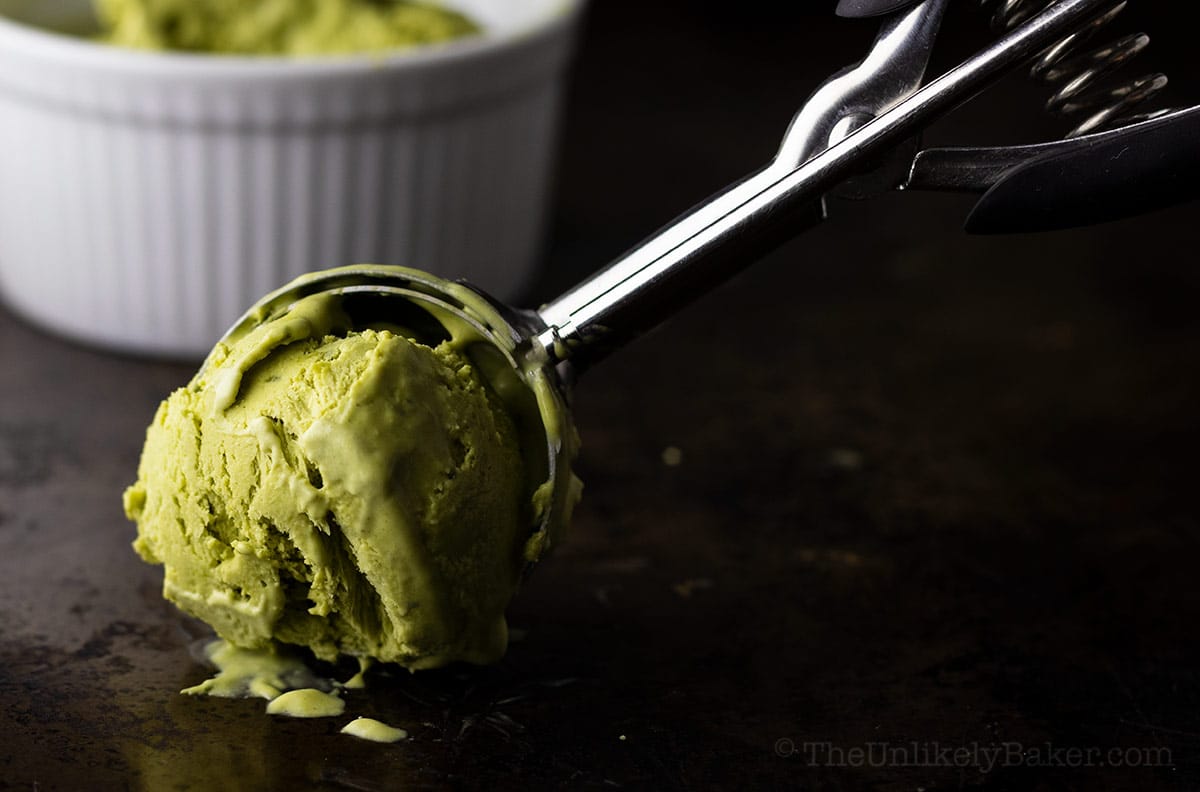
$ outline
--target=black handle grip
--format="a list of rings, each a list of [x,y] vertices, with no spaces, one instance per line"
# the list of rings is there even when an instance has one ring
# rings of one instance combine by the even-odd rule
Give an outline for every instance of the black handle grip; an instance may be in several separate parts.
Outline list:
[[[1123,129],[1096,142],[1036,159],[1013,168],[996,182],[975,206],[966,223],[968,233],[988,234],[1045,231],[1095,224],[1120,219],[1185,202],[1200,196],[1200,105]]]

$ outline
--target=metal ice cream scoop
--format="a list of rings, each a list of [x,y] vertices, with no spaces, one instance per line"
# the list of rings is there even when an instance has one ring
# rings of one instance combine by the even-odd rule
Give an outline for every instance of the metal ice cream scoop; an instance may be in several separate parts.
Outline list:
[[[892,12],[864,61],[831,77],[796,115],[773,162],[665,227],[606,268],[535,311],[511,309],[470,286],[406,268],[368,265],[346,267],[307,275],[262,299],[226,335],[227,342],[282,314],[297,300],[317,293],[340,295],[355,324],[389,323],[427,344],[451,338],[465,350],[492,388],[514,408],[526,462],[542,485],[535,495],[537,528],[549,543],[571,502],[573,433],[565,404],[565,387],[579,371],[658,322],[777,245],[825,218],[825,195],[837,187],[862,195],[889,189],[989,190],[1002,210],[989,216],[995,230],[1016,229],[1024,222],[1042,227],[1110,219],[1114,212],[1129,213],[1190,196],[1169,189],[1186,169],[1189,189],[1200,166],[1195,146],[1178,142],[1200,139],[1200,106],[1117,128],[1035,146],[917,151],[914,136],[929,123],[982,89],[987,83],[1096,20],[1111,18],[1112,0],[1061,0],[1016,26],[990,46],[922,87],[926,63],[948,0],[926,0]],[[1163,151],[1168,162],[1140,160],[1142,169],[1130,175],[1149,197],[1132,202],[1128,183],[1090,214],[1068,190],[1059,201],[1037,203],[1031,220],[1011,211],[1025,189],[1031,199],[1041,195],[1046,162],[1053,162],[1053,173],[1094,171],[1094,160],[1132,149]],[[1167,199],[1152,189],[1168,183]]]

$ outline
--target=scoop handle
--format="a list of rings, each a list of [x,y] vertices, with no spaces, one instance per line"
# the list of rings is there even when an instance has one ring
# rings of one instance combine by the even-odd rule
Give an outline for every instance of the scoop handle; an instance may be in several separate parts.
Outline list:
[[[989,83],[1102,11],[1109,0],[1061,0],[834,144],[794,168],[788,163],[768,166],[674,221],[596,274],[538,310],[543,329],[534,337],[535,347],[552,363],[570,361],[576,369],[586,367],[667,317],[782,242],[823,218],[823,195],[862,166],[978,92]]]

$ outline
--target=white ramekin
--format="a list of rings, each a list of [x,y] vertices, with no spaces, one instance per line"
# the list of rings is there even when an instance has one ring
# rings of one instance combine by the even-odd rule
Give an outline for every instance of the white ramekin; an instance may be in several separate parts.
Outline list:
[[[0,287],[12,308],[39,324],[88,343],[140,353],[189,357],[202,355],[240,313],[261,295],[303,272],[356,262],[399,263],[450,277],[463,277],[506,299],[529,283],[542,240],[560,96],[582,0],[459,0],[452,4],[482,22],[486,35],[393,55],[297,59],[212,56],[125,50],[39,29],[38,24],[86,15],[90,0],[0,0]]]

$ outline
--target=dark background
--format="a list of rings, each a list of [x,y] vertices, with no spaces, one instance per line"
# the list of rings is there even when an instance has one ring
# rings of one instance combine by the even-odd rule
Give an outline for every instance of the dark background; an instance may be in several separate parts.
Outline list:
[[[1193,789],[1200,786],[1200,605],[1196,451],[1200,435],[1200,278],[1194,246],[1198,204],[1097,228],[1039,236],[967,237],[959,231],[969,198],[908,194],[831,206],[831,218],[586,375],[575,392],[586,494],[568,542],[530,580],[511,610],[519,638],[497,667],[377,676],[370,694],[350,694],[350,709],[409,728],[412,741],[383,747],[338,736],[334,720],[292,721],[265,717],[261,702],[178,697],[207,672],[188,658],[189,630],[158,594],[161,573],[134,558],[118,494],[133,477],[143,429],[159,399],[190,376],[191,366],[124,359],[70,345],[0,314],[0,789],[41,789],[743,788],[870,789]],[[865,51],[876,25],[833,19],[827,4],[746,2],[600,3],[588,15],[565,122],[555,215],[545,277],[528,304],[552,297],[702,197],[767,162],[794,110],[825,76]],[[929,131],[928,143],[1034,142],[1067,128],[1037,109],[1047,90],[1015,75]],[[1114,31],[1148,30],[1155,43],[1132,71],[1162,70],[1173,76],[1171,103],[1200,101],[1200,69],[1190,3],[1137,2]],[[953,8],[933,68],[947,65],[990,36],[973,2]],[[1112,767],[1110,749],[1136,765]],[[1004,751],[996,767],[978,749]]]

